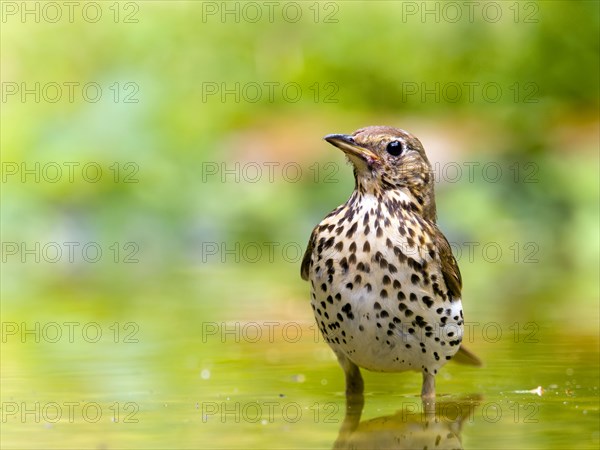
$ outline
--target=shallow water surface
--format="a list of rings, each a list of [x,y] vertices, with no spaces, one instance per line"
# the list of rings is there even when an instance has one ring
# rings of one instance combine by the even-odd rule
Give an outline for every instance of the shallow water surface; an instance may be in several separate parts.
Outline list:
[[[366,387],[363,410],[346,412],[342,371],[312,323],[310,307],[302,301],[294,302],[279,315],[240,307],[207,311],[193,303],[147,300],[157,307],[122,312],[120,316],[90,316],[85,307],[54,310],[21,311],[13,306],[3,331],[2,374],[3,448],[333,448],[433,448],[497,449],[516,448],[597,448],[599,444],[598,337],[582,329],[561,329],[557,323],[509,323],[497,322],[483,333],[473,326],[470,348],[484,359],[485,367],[475,368],[448,363],[437,377],[437,413],[422,410],[419,373],[388,374],[364,373]]]

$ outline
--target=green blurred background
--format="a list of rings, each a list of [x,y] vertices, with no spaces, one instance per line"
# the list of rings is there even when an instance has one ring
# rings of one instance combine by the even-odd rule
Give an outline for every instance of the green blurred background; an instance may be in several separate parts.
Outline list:
[[[475,420],[464,433],[464,448],[534,448],[598,446],[599,194],[599,2],[186,2],[146,1],[88,3],[2,2],[1,54],[2,244],[2,442],[4,448],[331,447],[339,424],[311,418],[294,423],[283,420],[204,420],[210,402],[294,401],[303,406],[343,404],[341,372],[324,342],[314,337],[307,285],[299,277],[300,258],[314,224],[348,197],[353,187],[352,171],[341,153],[321,140],[326,133],[348,133],[366,125],[385,124],[409,130],[422,140],[436,173],[439,223],[455,250],[464,279],[463,301],[467,320],[479,325],[470,345],[488,364],[478,371],[448,366],[440,384],[443,393],[478,393],[500,405],[519,403],[519,392],[542,386],[546,396],[527,398],[540,410],[539,422]],[[367,417],[397,410],[392,396],[418,393],[417,375],[367,375]],[[94,423],[75,413],[74,423],[20,415],[25,405],[72,402],[99,402],[105,415]],[[136,424],[114,420],[114,403],[136,407]],[[78,332],[87,324],[98,323],[103,337],[93,344]],[[279,331],[295,323],[305,332],[297,342]],[[242,330],[256,322],[264,335],[256,342]],[[491,323],[502,332],[498,340],[478,331]],[[64,335],[54,343],[49,331],[55,322]],[[264,332],[272,321],[279,327],[272,337]],[[64,323],[78,324],[72,340]]]

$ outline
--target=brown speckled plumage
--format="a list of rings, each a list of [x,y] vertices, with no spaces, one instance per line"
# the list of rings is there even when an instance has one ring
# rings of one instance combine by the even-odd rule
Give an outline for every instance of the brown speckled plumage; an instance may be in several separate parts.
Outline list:
[[[416,370],[423,373],[423,397],[435,396],[434,377],[440,368],[458,352],[461,345],[464,324],[461,300],[461,275],[447,240],[437,226],[433,176],[430,164],[419,140],[408,132],[390,127],[375,126],[361,129],[350,135],[329,135],[325,139],[345,152],[353,164],[356,183],[354,191],[347,202],[334,210],[313,230],[301,267],[302,278],[311,282],[311,304],[322,335],[335,352],[345,372],[348,393],[361,393],[363,388],[359,367],[375,371],[393,372]],[[478,358],[463,349],[460,354],[463,361],[479,364]]]

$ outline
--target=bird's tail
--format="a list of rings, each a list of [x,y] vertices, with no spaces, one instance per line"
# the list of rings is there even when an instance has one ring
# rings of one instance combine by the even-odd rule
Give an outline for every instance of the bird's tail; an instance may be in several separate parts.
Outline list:
[[[468,365],[477,366],[479,367],[483,365],[483,362],[473,353],[467,349],[463,346],[461,346],[458,351],[453,357],[452,360],[458,363]]]

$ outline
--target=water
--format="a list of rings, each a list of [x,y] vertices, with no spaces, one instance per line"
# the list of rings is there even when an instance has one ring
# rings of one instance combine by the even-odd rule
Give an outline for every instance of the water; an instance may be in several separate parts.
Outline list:
[[[363,372],[365,380],[364,410],[347,417],[342,370],[314,325],[304,283],[278,282],[255,276],[225,284],[218,274],[208,277],[192,273],[113,290],[90,291],[76,286],[48,291],[48,296],[32,295],[3,302],[2,355],[2,448],[333,448],[371,448],[395,446],[441,448],[445,446],[481,449],[599,448],[599,343],[593,314],[587,322],[565,321],[519,317],[484,320],[492,315],[491,308],[466,307],[468,330],[464,341],[485,361],[482,369],[448,363],[437,377],[437,415],[423,414],[419,393],[421,377],[418,373],[387,374]]]

